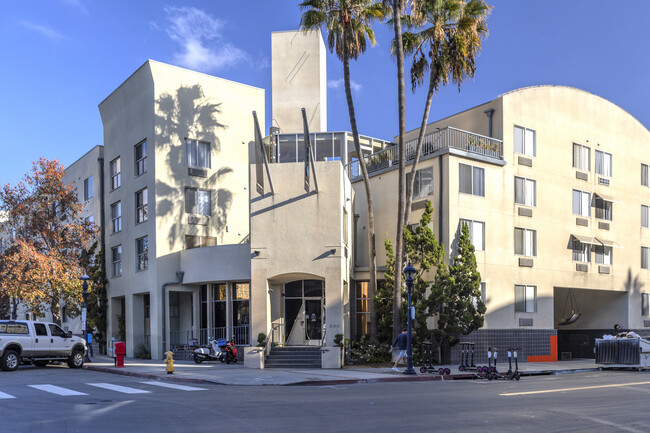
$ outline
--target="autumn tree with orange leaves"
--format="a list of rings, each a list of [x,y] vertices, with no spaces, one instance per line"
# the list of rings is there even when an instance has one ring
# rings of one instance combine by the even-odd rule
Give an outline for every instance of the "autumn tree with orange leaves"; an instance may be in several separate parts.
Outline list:
[[[17,299],[37,316],[44,316],[45,311],[51,311],[53,320],[61,324],[61,303],[65,302],[68,312],[73,317],[78,314],[82,300],[81,277],[89,265],[90,249],[96,233],[94,224],[85,222],[79,217],[82,207],[72,186],[63,184],[64,168],[59,162],[42,158],[33,164],[32,170],[15,186],[7,184],[0,191],[0,210],[3,214],[1,231],[12,236],[11,244],[0,257],[0,295]]]

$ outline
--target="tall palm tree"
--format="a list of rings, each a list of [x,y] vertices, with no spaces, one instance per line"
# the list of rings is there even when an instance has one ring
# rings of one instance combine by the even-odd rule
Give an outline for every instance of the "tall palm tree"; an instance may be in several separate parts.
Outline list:
[[[458,92],[465,77],[474,77],[476,67],[475,61],[481,49],[482,39],[488,36],[487,17],[492,9],[482,0],[416,0],[414,4],[410,16],[405,19],[407,28],[420,30],[415,32],[406,31],[402,36],[405,51],[413,56],[413,62],[410,70],[412,89],[414,90],[423,83],[427,73],[429,73],[428,91],[416,148],[415,158],[407,184],[405,216],[404,223],[408,224],[410,219],[412,196],[416,173],[433,97],[440,87],[448,83],[450,79],[458,85]]]
[[[376,44],[374,33],[370,25],[374,19],[383,19],[386,14],[385,7],[380,3],[370,0],[306,0],[298,5],[304,11],[301,20],[300,27],[304,30],[324,28],[327,38],[328,48],[343,62],[344,84],[354,144],[365,187],[368,212],[368,221],[369,281],[369,291],[368,296],[373,300],[376,292],[376,254],[374,217],[374,208],[368,172],[361,151],[354,106],[351,92],[350,69],[349,63],[351,59],[356,60],[366,49],[368,39],[372,45]],[[371,337],[377,337],[377,321],[375,311],[371,306]]]

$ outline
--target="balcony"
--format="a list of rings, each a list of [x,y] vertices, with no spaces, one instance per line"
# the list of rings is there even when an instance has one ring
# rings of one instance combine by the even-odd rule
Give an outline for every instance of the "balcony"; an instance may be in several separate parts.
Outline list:
[[[451,127],[446,127],[425,135],[422,146],[420,159],[424,159],[428,156],[450,150],[458,151],[469,156],[474,155],[482,159],[494,160],[503,164],[503,144],[501,140],[477,134]],[[398,144],[364,157],[369,174],[393,167],[397,167],[399,159]],[[354,160],[345,166],[350,179],[354,181],[361,177],[361,173],[358,160]],[[406,142],[406,154],[407,164],[415,158],[417,139]]]

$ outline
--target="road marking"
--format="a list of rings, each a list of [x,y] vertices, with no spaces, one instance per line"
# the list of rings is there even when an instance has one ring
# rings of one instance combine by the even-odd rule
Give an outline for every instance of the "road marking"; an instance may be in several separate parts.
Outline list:
[[[9,394],[4,393],[0,391],[0,399],[8,399],[15,398],[15,397]]]
[[[117,385],[106,383],[85,383],[88,385],[96,387],[110,390],[127,394],[131,394],[150,393],[149,391],[133,388]]]
[[[45,384],[40,385],[27,385],[30,387],[43,391],[55,394],[62,396],[71,396],[88,395],[88,394],[76,391],[53,385]]]
[[[650,384],[650,381],[646,381],[644,382],[637,382],[620,384],[600,385],[580,387],[545,390],[524,392],[508,393],[503,393],[499,395],[504,396],[514,396],[527,395],[549,393],[571,391],[585,390],[592,389],[607,388],[629,386],[641,385],[645,385]]]
[[[146,382],[141,382],[139,383],[169,388],[176,389],[186,391],[199,391],[208,390],[205,388],[193,387],[184,385],[169,383],[153,381],[144,381]]]

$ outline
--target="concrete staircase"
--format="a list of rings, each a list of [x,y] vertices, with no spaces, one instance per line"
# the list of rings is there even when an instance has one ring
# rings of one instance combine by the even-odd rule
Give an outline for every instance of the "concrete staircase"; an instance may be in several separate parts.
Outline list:
[[[265,368],[321,368],[321,348],[317,346],[287,346],[283,347],[273,347],[264,364]]]

